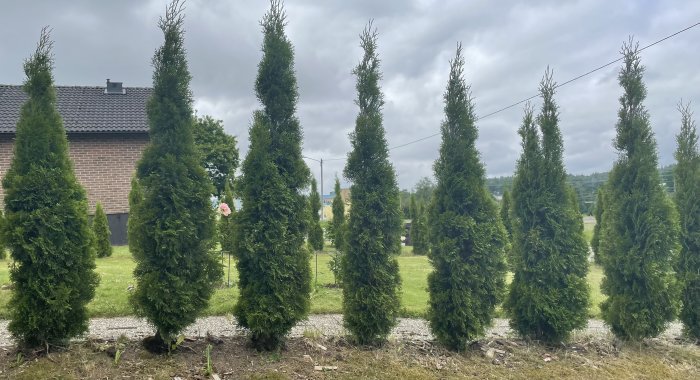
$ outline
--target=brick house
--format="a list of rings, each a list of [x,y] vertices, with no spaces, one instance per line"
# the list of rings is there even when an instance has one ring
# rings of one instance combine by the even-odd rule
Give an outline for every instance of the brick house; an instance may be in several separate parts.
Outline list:
[[[128,195],[136,164],[149,140],[146,104],[152,93],[151,88],[122,87],[122,83],[107,81],[107,87],[65,86],[56,86],[57,104],[68,138],[70,155],[78,179],[87,192],[90,214],[94,213],[96,202],[101,202],[107,216],[112,235],[112,245],[123,245],[127,243],[126,226],[128,215]],[[0,176],[4,177],[11,162],[15,132],[21,109],[27,98],[20,85],[0,85]],[[4,192],[0,186],[0,203],[4,198]]]

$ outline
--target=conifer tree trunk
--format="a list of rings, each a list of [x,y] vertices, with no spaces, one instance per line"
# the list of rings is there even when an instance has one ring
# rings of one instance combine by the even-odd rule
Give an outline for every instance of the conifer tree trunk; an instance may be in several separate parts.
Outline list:
[[[381,76],[377,51],[377,35],[370,22],[361,35],[361,45],[365,54],[353,72],[357,78],[356,86],[358,94],[356,102],[359,108],[355,129],[350,136],[352,147],[344,172],[346,178],[352,182],[351,190],[352,206],[348,223],[347,242],[342,264],[343,276],[343,302],[344,324],[359,345],[376,344],[385,341],[396,321],[400,306],[399,290],[400,286],[399,266],[395,256],[400,253],[401,224],[398,189],[394,169],[388,159],[388,149],[382,122],[383,95],[379,86]]]
[[[175,0],[167,7],[165,16],[158,23],[164,35],[164,42],[154,55],[153,94],[147,105],[150,142],[137,166],[136,179],[138,188],[132,188],[129,230],[129,241],[136,264],[134,272],[137,284],[131,300],[137,314],[145,318],[157,328],[155,339],[149,339],[149,349],[160,350],[170,348],[175,336],[194,321],[207,305],[216,284],[222,277],[221,265],[212,249],[215,228],[214,215],[210,202],[213,187],[199,161],[199,156],[194,145],[192,99],[189,87],[190,77],[184,48],[182,2]]]
[[[622,46],[623,65],[618,78],[623,91],[618,112],[617,135],[613,143],[619,154],[608,179],[604,197],[605,205],[600,244],[601,260],[605,274],[600,290],[609,297],[601,305],[602,317],[617,337],[627,340],[637,340],[658,335],[675,316],[678,308],[677,288],[672,269],[672,261],[677,253],[678,226],[677,215],[670,200],[661,186],[655,140],[649,121],[649,115],[642,102],[646,96],[646,89],[642,79],[644,69],[640,62],[638,45],[630,41]]]
[[[68,142],[61,118],[56,108],[56,95],[53,82],[52,42],[47,29],[43,29],[37,48],[24,65],[26,77],[23,87],[29,98],[21,108],[14,145],[14,155],[7,173],[2,182],[5,193],[5,221],[2,233],[14,264],[9,274],[14,288],[9,304],[11,320],[7,329],[22,345],[33,347],[67,343],[69,339],[86,331],[88,327],[87,303],[93,298],[99,279],[95,271],[95,259],[88,222],[86,193],[76,179],[68,153]]]
[[[441,343],[453,350],[464,351],[469,342],[483,335],[486,329],[491,323],[496,306],[501,302],[505,287],[505,264],[504,259],[505,231],[499,219],[497,206],[486,189],[485,182],[485,172],[475,145],[478,133],[475,123],[474,109],[469,90],[463,77],[464,61],[460,44],[451,63],[449,79],[444,96],[445,108],[445,118],[441,126],[442,140],[439,157],[434,165],[437,185],[429,212],[429,224],[432,249],[428,256],[435,270],[428,276],[428,288],[430,293],[428,317],[432,331]],[[418,240],[414,249],[421,245]]]

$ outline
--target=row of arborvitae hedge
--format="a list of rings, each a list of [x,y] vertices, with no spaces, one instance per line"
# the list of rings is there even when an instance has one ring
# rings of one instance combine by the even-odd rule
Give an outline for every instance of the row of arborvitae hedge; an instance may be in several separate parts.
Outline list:
[[[554,343],[567,338],[571,330],[585,326],[588,291],[586,283],[587,248],[573,190],[565,185],[562,138],[552,73],[548,69],[539,87],[543,102],[537,117],[528,105],[520,132],[523,148],[512,191],[510,263],[515,274],[507,297],[505,253],[509,238],[494,200],[485,189],[485,171],[475,144],[478,136],[473,102],[464,78],[462,48],[458,46],[447,84],[440,151],[434,168],[438,184],[425,221],[434,270],[429,277],[429,322],[435,337],[451,349],[463,350],[490,325],[496,306],[503,302],[513,328],[525,337]],[[216,232],[209,196],[213,191],[194,146],[190,79],[184,47],[182,4],[174,0],[159,23],[166,42],[154,53],[154,92],[147,106],[151,141],[139,163],[130,194],[129,245],[136,262],[136,289],[131,298],[135,311],[156,327],[156,335],[146,340],[150,349],[167,350],[177,344],[177,336],[205,307],[223,271],[211,250]],[[264,39],[255,90],[263,109],[254,112],[250,135],[250,147],[237,188],[243,209],[219,224],[222,248],[236,255],[241,296],[233,312],[258,349],[278,349],[289,330],[309,313],[311,284],[309,256],[305,241],[317,218],[318,202],[311,207],[303,193],[311,176],[301,156],[302,130],[295,113],[298,96],[292,46],[284,31],[286,21],[281,2],[274,0],[262,23]],[[64,342],[87,329],[86,305],[92,298],[98,281],[88,223],[85,192],[79,186],[68,158],[66,135],[55,107],[50,40],[45,30],[35,53],[25,62],[27,102],[22,109],[11,167],[3,181],[6,205],[2,233],[14,259],[11,334],[25,345],[40,346]],[[615,144],[621,155],[606,186],[599,241],[600,258],[605,270],[603,316],[616,335],[629,340],[657,335],[676,312],[679,288],[683,288],[683,322],[698,337],[698,262],[697,193],[700,181],[697,136],[686,107],[679,141],[678,202],[681,207],[682,243],[678,282],[672,273],[678,227],[673,208],[658,185],[655,144],[642,102],[645,92],[637,47],[626,43],[620,81],[623,91]],[[382,343],[398,320],[400,281],[396,256],[400,251],[399,193],[382,122],[382,97],[376,31],[370,23],[360,36],[364,54],[356,69],[358,114],[344,175],[352,182],[352,209],[346,222],[337,180],[332,240],[341,253],[337,267],[343,287],[344,324],[358,344]],[[233,203],[230,189],[225,189],[227,204]],[[105,225],[96,217],[95,226]]]

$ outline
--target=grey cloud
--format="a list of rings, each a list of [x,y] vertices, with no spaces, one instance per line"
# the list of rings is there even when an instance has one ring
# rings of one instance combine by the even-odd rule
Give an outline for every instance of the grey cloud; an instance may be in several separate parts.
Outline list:
[[[437,133],[443,116],[442,96],[456,43],[462,40],[466,61],[465,78],[471,85],[477,115],[483,115],[534,94],[547,64],[551,66],[559,83],[618,57],[621,44],[632,34],[643,45],[698,21],[700,3],[684,1],[559,1],[551,0],[496,2],[491,1],[377,0],[344,1],[287,0],[288,36],[294,45],[300,98],[297,112],[304,128],[304,153],[313,158],[344,158],[350,148],[348,136],[355,122],[355,79],[350,73],[361,57],[358,35],[372,17],[379,32],[379,50],[384,76],[382,84],[386,97],[384,120],[390,147]],[[19,84],[23,79],[21,63],[34,48],[41,27],[49,23],[54,29],[57,83],[67,85],[102,85],[106,78],[123,81],[128,86],[151,85],[151,57],[163,38],[156,24],[166,5],[166,0],[104,2],[83,0],[64,2],[45,1],[3,2],[0,17],[0,35],[11,36],[0,43],[0,83]],[[253,89],[262,39],[259,21],[269,5],[264,1],[189,0],[186,6],[186,43],[197,112],[223,119],[228,132],[237,135],[242,154],[248,151],[247,133],[253,109],[260,108]],[[608,170],[617,156],[612,146],[620,91],[617,81],[617,64],[557,90],[566,151],[564,160],[570,173]],[[647,67],[645,78],[649,94],[646,103],[659,146],[660,163],[673,162],[674,137],[679,128],[679,115],[675,108],[680,98],[700,105],[700,72],[696,69],[698,58],[697,42],[699,27],[643,52],[642,61]],[[476,122],[480,132],[477,144],[489,175],[511,175],[521,150],[517,130],[521,123],[523,104]],[[432,175],[432,164],[438,153],[440,137],[390,151],[401,188],[411,188],[420,177]],[[327,161],[324,165],[324,190],[331,189],[334,172],[342,176],[343,161]],[[317,162],[307,161],[314,174],[320,174]],[[540,100],[532,100],[536,110]]]

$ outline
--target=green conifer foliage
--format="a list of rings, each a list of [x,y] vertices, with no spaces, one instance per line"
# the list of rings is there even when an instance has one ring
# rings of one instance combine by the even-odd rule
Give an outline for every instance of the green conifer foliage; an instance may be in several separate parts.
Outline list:
[[[352,147],[344,172],[345,176],[352,182],[351,190],[352,204],[348,225],[346,251],[343,256],[343,301],[344,323],[358,344],[377,344],[384,341],[395,324],[400,305],[399,291],[400,287],[399,267],[395,256],[400,253],[401,221],[398,190],[395,172],[388,158],[388,149],[382,122],[383,95],[379,86],[381,76],[377,51],[377,33],[370,22],[361,35],[361,45],[365,54],[353,72],[357,78],[356,88],[358,93],[356,103],[359,107],[355,128],[350,136]]]
[[[0,260],[4,260],[6,257],[6,248],[4,234],[4,230],[5,220],[3,211],[0,208]]]
[[[21,109],[14,146],[14,156],[2,184],[5,192],[5,221],[2,235],[14,261],[9,273],[14,289],[9,304],[11,319],[8,328],[11,333],[22,345],[44,347],[49,344],[64,344],[71,338],[86,331],[88,326],[87,303],[93,298],[99,279],[94,271],[95,260],[88,220],[86,195],[76,178],[68,153],[67,137],[59,114],[56,109],[56,97],[52,74],[53,62],[51,50],[52,46],[48,31],[44,29],[35,52],[24,64],[26,79],[23,87],[29,98]]]
[[[339,179],[336,176],[334,190],[335,195],[332,204],[332,210],[333,218],[331,226],[333,244],[337,251],[343,251],[345,242],[345,204],[342,198]]]
[[[512,208],[512,198],[510,193],[508,190],[504,190],[501,202],[499,213],[501,221],[504,226],[506,232],[506,236],[507,242],[505,250],[506,250],[506,261],[509,269],[511,270],[515,267],[513,266],[514,260],[512,256],[512,240],[513,238],[511,210]]]
[[[307,316],[310,304],[311,272],[309,251],[304,247],[309,225],[309,209],[307,197],[301,192],[308,187],[310,173],[301,156],[302,129],[295,113],[298,93],[294,68],[294,55],[291,43],[285,34],[286,17],[281,1],[272,0],[270,9],[261,22],[264,35],[262,60],[259,65],[255,91],[264,109],[255,113],[250,133],[250,149],[242,168],[243,174],[240,181],[242,209],[236,216],[236,240],[241,294],[234,312],[240,324],[250,330],[253,345],[259,350],[273,350],[279,348],[284,337],[296,323]]]
[[[595,255],[596,262],[599,262],[600,248],[600,239],[601,231],[603,220],[603,215],[605,207],[604,194],[605,193],[604,186],[598,189],[596,201],[594,213],[596,223],[593,229],[593,235],[590,244],[593,251]]]
[[[542,109],[536,120],[536,125],[532,118],[532,111],[528,108],[520,132],[522,139],[523,152],[518,162],[512,191],[514,223],[513,254],[514,277],[505,306],[510,318],[512,328],[523,336],[533,339],[553,343],[567,339],[571,331],[585,326],[587,321],[588,291],[586,280],[588,246],[583,236],[583,226],[574,191],[566,182],[566,175],[563,163],[563,145],[562,136],[558,126],[559,114],[554,98],[555,83],[552,78],[552,72],[548,69],[540,85],[540,92],[543,99]]]
[[[409,213],[410,219],[416,219],[416,218],[418,214],[418,207],[416,203],[416,199],[415,194],[411,194],[410,200]]]
[[[681,236],[681,247],[677,271],[681,289],[681,297],[682,307],[680,313],[680,318],[689,337],[700,340],[700,155],[697,131],[689,105],[679,105],[682,116],[682,123],[681,130],[677,138],[677,149],[675,154],[677,162],[675,170],[676,188],[675,198],[680,216]]]
[[[330,237],[335,248],[335,252],[328,263],[329,268],[334,276],[334,284],[342,286],[342,255],[345,250],[346,232],[345,204],[342,198],[339,179],[336,177],[335,181],[334,192],[335,193],[332,205],[333,220],[330,226]]]
[[[507,237],[510,239],[512,236],[512,226],[510,214],[511,207],[511,196],[509,191],[505,190],[503,194],[501,206],[500,210],[500,214],[501,220],[507,233]]]
[[[130,212],[128,216],[127,225],[127,235],[129,250],[132,255],[135,256],[143,255],[141,247],[139,244],[138,239],[140,236],[139,231],[142,227],[137,217],[137,214],[133,212],[143,200],[143,193],[139,184],[138,180],[135,175],[131,180],[131,186],[128,198]]]
[[[441,126],[442,140],[439,156],[434,166],[437,185],[429,213],[430,237],[433,246],[429,258],[435,270],[428,276],[429,302],[428,318],[433,333],[441,343],[453,350],[464,351],[469,342],[482,335],[491,322],[496,306],[501,302],[505,287],[505,269],[504,256],[505,232],[499,219],[497,206],[485,187],[485,171],[475,144],[478,134],[475,124],[474,108],[469,89],[463,77],[464,61],[460,44],[450,65],[450,74],[444,97],[445,118]]]
[[[230,181],[227,181],[224,186],[223,201],[228,207],[231,213],[228,215],[221,214],[218,224],[218,235],[221,249],[228,254],[234,254],[235,250],[235,214],[233,193],[230,185]]]
[[[323,230],[320,224],[320,218],[321,202],[317,184],[315,178],[312,178],[311,183],[311,191],[309,197],[310,222],[309,233],[309,243],[313,250],[318,251],[323,250],[324,242]]]
[[[112,255],[112,248],[110,241],[111,231],[110,233],[107,217],[102,207],[101,203],[97,202],[96,209],[92,224],[92,231],[94,238],[95,251],[97,257],[108,257]]]
[[[675,316],[677,309],[677,288],[672,270],[672,261],[676,255],[678,234],[678,221],[673,205],[662,187],[657,165],[656,144],[649,121],[649,114],[642,103],[647,93],[642,79],[644,69],[640,62],[638,45],[630,41],[621,48],[624,56],[623,65],[618,77],[623,91],[616,129],[617,134],[613,144],[620,154],[610,173],[604,198],[605,208],[599,248],[605,275],[600,289],[609,297],[601,304],[602,317],[617,337],[627,340],[637,340],[658,335]]]
[[[176,0],[167,7],[165,17],[160,19],[159,26],[164,35],[164,43],[154,54],[153,94],[146,106],[150,129],[150,142],[137,166],[136,174],[138,187],[132,188],[129,230],[132,253],[136,263],[134,274],[137,285],[131,300],[137,314],[146,318],[157,330],[150,349],[158,349],[171,344],[177,334],[194,321],[207,304],[217,282],[221,279],[222,271],[216,255],[211,250],[215,231],[214,214],[209,200],[213,187],[199,161],[193,138],[192,96],[189,87],[190,78],[184,46],[182,4]]]
[[[411,228],[411,236],[413,247],[413,253],[417,255],[427,255],[430,249],[429,232],[427,216],[427,212],[422,204],[416,208],[417,209],[415,218],[412,223]]]

